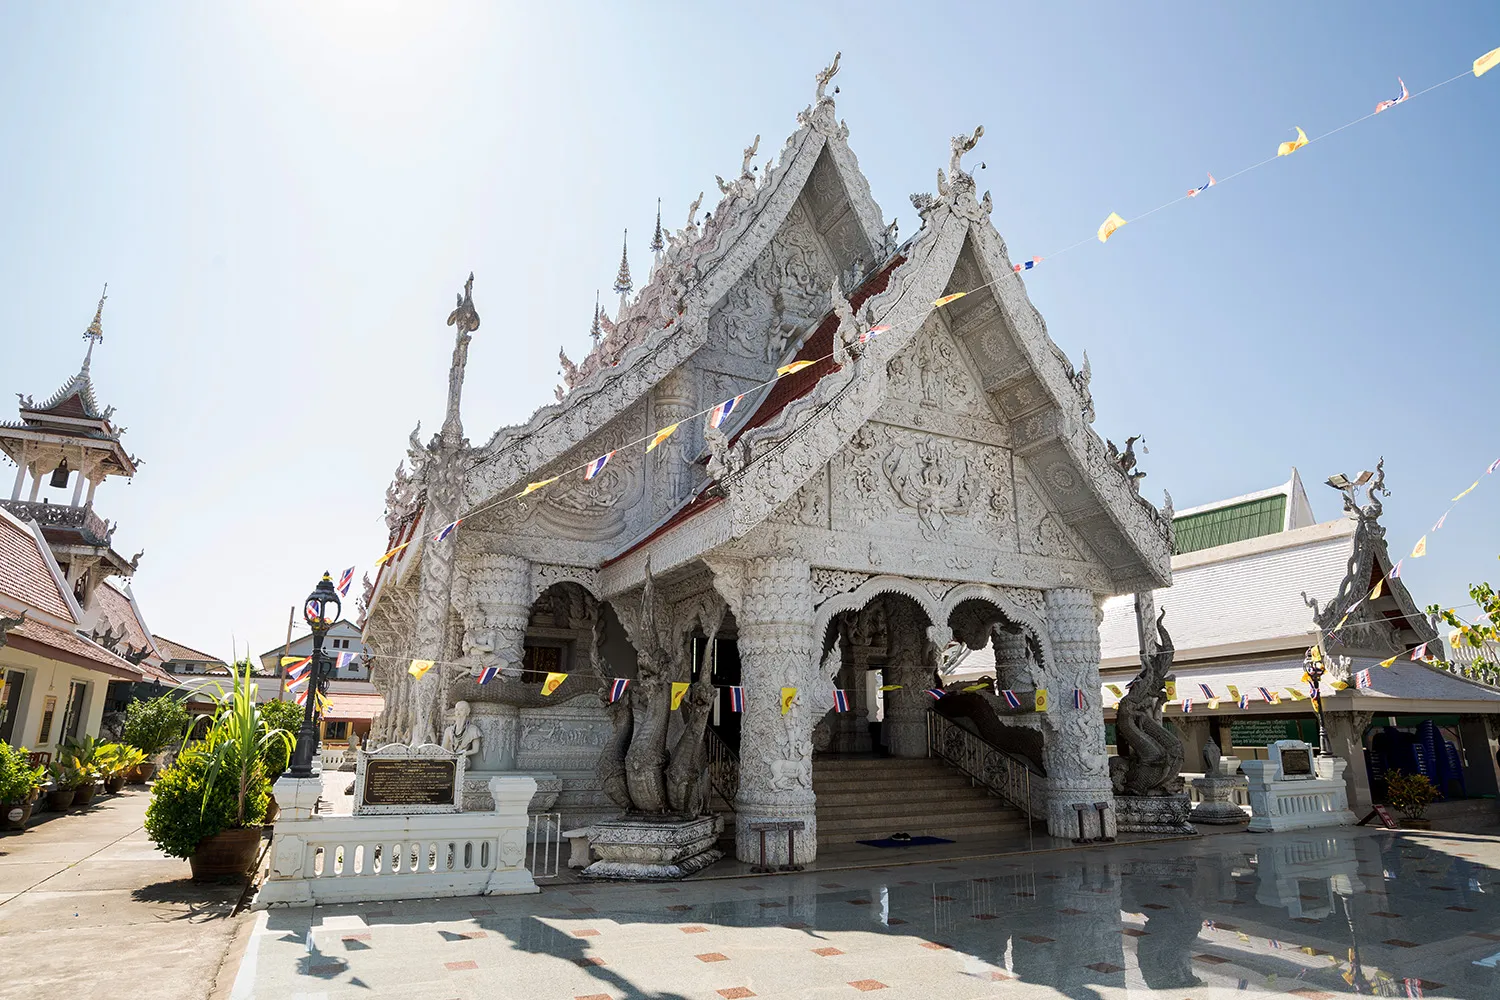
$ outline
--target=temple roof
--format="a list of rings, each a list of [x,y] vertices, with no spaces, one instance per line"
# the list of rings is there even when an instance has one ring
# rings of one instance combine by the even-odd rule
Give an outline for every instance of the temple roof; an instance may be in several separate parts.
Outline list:
[[[208,654],[162,636],[157,635],[153,637],[156,646],[161,652],[166,661],[178,661],[214,663],[228,666],[225,660],[216,656]]]
[[[76,616],[50,565],[50,555],[44,546],[40,545],[32,529],[0,508],[0,598],[11,598],[10,602],[25,608],[34,608],[67,623],[76,623]]]
[[[143,620],[136,602],[128,587],[124,590],[117,589],[112,582],[105,581],[95,590],[95,599],[99,616],[94,632],[95,636],[106,633],[114,637],[113,644],[123,652],[127,649],[136,652],[147,650],[158,662],[166,659]]]

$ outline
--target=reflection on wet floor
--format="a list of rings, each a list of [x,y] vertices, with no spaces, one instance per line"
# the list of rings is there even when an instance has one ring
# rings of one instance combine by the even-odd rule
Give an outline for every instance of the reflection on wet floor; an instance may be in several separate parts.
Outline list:
[[[494,995],[541,998],[805,996],[886,989],[918,996],[987,996],[1004,986],[1005,995],[1104,997],[1152,994],[1200,1000],[1226,990],[1242,995],[1292,994],[1310,1000],[1344,994],[1409,997],[1500,998],[1500,840],[1456,834],[1424,835],[1342,830],[1257,836],[1245,834],[1019,858],[667,885],[562,886],[535,897],[481,898],[277,911],[254,944],[264,996],[306,991],[313,950],[326,959],[319,992],[370,996],[369,986],[423,996]],[[505,989],[493,990],[503,969]]]

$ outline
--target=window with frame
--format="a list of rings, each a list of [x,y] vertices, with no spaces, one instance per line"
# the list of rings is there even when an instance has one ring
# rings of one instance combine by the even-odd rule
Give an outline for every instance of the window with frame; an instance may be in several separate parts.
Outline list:
[[[59,732],[62,739],[74,739],[78,737],[83,724],[83,710],[88,688],[87,682],[70,681],[68,697],[62,726]]]
[[[527,645],[524,651],[522,678],[523,683],[542,684],[548,673],[563,672],[563,650],[561,646]]]

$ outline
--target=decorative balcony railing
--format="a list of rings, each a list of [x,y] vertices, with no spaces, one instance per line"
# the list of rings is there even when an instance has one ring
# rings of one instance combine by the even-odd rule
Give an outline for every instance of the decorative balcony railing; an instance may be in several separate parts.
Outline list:
[[[927,714],[929,755],[941,758],[978,782],[991,792],[1033,819],[1046,819],[1047,778],[1035,772],[1023,758],[997,747],[957,723],[930,710]]]
[[[54,528],[78,530],[93,544],[102,545],[109,544],[111,536],[110,527],[91,508],[20,500],[0,500],[0,506],[23,521],[35,521],[44,528]]]

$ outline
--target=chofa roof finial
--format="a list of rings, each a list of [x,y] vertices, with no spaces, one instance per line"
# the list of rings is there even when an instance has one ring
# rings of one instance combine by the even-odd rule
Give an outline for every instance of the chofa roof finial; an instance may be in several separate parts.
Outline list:
[[[661,225],[661,199],[658,197],[658,201],[654,233],[648,248],[654,254],[658,254],[664,249],[665,245]]]
[[[616,292],[620,294],[621,298],[620,310],[622,314],[627,303],[627,298],[633,287],[628,260],[628,228],[624,234],[624,239],[622,245],[622,254],[619,269],[613,287]]]
[[[95,316],[82,337],[90,341],[83,364],[83,370],[87,371],[90,365],[92,349],[95,343],[102,342],[103,337],[102,330],[102,309],[107,296],[107,284],[106,282],[97,306]]]

